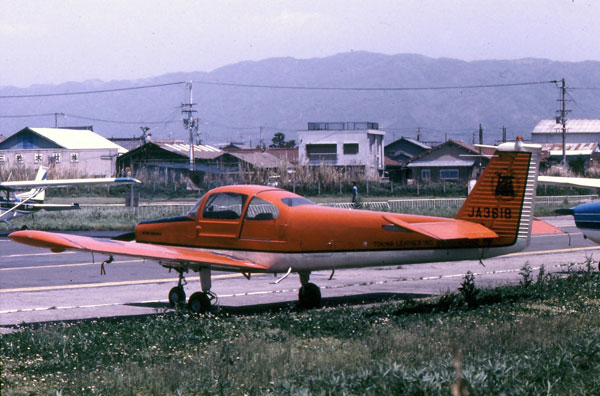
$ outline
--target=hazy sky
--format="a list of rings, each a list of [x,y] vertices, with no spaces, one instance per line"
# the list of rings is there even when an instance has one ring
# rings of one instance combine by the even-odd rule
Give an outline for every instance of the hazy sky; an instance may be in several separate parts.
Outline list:
[[[513,59],[531,57],[565,61],[600,60],[600,0],[392,0],[388,1],[324,0],[307,1],[217,0],[202,1],[194,0],[105,0],[101,1],[67,0],[0,0],[0,85],[28,86],[34,84],[87,80],[137,79],[177,71],[209,71],[229,63],[283,56],[300,58],[323,57],[337,53],[360,50],[390,54],[415,53],[433,57],[448,57],[466,60],[489,59]]]

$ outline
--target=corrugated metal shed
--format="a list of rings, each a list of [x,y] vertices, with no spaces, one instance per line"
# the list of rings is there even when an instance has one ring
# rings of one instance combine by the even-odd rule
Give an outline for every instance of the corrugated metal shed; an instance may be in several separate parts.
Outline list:
[[[565,146],[565,151],[568,156],[578,155],[589,156],[595,152],[599,152],[598,143],[567,143]],[[547,143],[542,145],[542,151],[546,151],[550,153],[551,156],[562,156],[562,144],[558,143]]]
[[[407,166],[408,168],[421,167],[469,167],[474,165],[475,160],[435,160],[433,161],[416,161],[408,163]]]
[[[287,165],[287,162],[282,160],[275,156],[266,152],[250,152],[237,151],[233,152],[229,152],[228,154],[237,158],[255,167],[260,168],[276,168],[283,164]]]
[[[566,125],[567,133],[600,133],[600,119],[568,119]],[[548,120],[541,120],[535,127],[532,132],[532,134],[537,134],[542,133],[546,134],[551,133],[562,133],[562,124],[556,122],[555,118]]]
[[[194,157],[197,159],[213,159],[218,157],[223,154],[223,151],[217,148],[207,145],[194,145]],[[182,143],[172,143],[152,142],[161,148],[168,151],[178,154],[182,156],[189,157],[190,145]]]
[[[41,136],[56,143],[58,145],[66,149],[78,150],[85,149],[117,149],[119,154],[123,154],[127,152],[127,150],[121,146],[113,142],[90,130],[52,128],[28,128],[28,129]]]

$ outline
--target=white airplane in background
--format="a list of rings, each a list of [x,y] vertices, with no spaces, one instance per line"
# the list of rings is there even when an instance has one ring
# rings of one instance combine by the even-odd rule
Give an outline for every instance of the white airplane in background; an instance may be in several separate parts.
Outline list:
[[[560,215],[573,215],[576,226],[583,234],[585,238],[587,238],[600,245],[600,201],[597,201],[578,205],[569,209],[560,209],[556,211]],[[600,179],[596,178],[581,178],[567,177],[545,176],[539,176],[538,180],[540,184],[557,185],[562,186],[600,188]]]
[[[46,180],[48,167],[39,167],[35,180],[29,181],[14,181],[0,182],[0,221],[4,222],[15,229],[16,227],[9,221],[15,218],[35,213],[40,210],[53,211],[79,209],[79,204],[75,203],[71,204],[44,204],[45,194],[46,189],[52,187],[69,187],[79,185],[126,184],[142,183],[134,178],[127,177],[113,178],[93,178]],[[19,190],[28,190],[28,191],[20,193],[15,192]]]

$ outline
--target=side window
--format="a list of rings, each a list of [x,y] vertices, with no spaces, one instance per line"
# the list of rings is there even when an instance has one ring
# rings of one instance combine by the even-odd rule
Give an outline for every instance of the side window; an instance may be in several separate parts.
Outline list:
[[[209,197],[205,206],[202,217],[206,219],[239,219],[241,215],[242,209],[246,199],[246,195],[234,193],[216,193]]]
[[[256,197],[252,199],[249,205],[246,216],[246,220],[268,220],[277,219],[279,212],[276,206],[269,202]]]

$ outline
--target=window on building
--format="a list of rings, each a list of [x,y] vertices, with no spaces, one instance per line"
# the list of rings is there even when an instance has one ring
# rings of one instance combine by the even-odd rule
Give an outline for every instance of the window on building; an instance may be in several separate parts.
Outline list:
[[[34,163],[38,164],[43,162],[43,154],[37,153],[35,154],[34,155]]]
[[[1,154],[3,155],[0,155],[0,163],[5,163],[6,159],[5,155]]]
[[[441,169],[440,172],[440,180],[458,180],[459,178],[459,170],[457,169]]]
[[[61,153],[53,153],[52,155],[52,159],[54,163],[60,163],[61,161]]]
[[[429,169],[421,169],[421,179],[427,181],[431,180],[431,170]]]
[[[354,155],[359,153],[359,144],[357,143],[346,143],[343,145],[343,149],[344,155]]]
[[[77,163],[79,160],[79,153],[71,153],[70,155],[70,159],[72,163]]]
[[[310,163],[315,164],[325,163],[326,164],[335,164],[337,161],[337,144],[307,144],[306,149],[307,157]]]
[[[23,154],[16,154],[15,157],[15,161],[17,164],[21,164],[25,161],[24,160]]]

